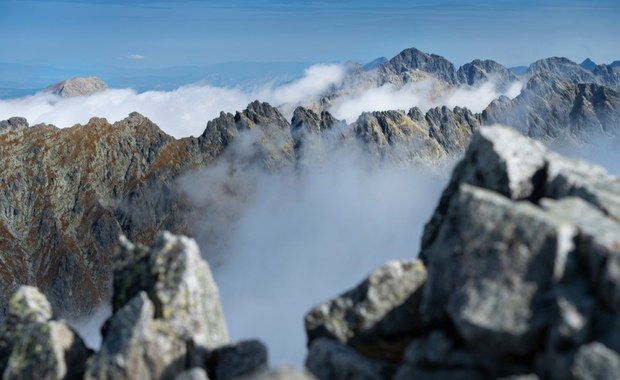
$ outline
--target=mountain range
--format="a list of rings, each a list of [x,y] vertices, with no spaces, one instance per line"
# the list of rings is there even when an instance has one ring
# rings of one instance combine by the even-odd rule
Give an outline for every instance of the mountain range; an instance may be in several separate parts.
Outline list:
[[[277,107],[256,101],[236,113],[224,113],[208,122],[202,136],[176,139],[167,135],[145,116],[135,113],[116,123],[94,117],[86,124],[63,129],[43,124],[31,126],[19,116],[0,122],[0,164],[4,168],[0,177],[0,232],[2,239],[0,258],[4,270],[0,276],[0,305],[7,305],[8,297],[22,284],[36,285],[48,296],[53,307],[61,315],[82,315],[110,298],[112,261],[110,254],[120,233],[137,242],[148,243],[159,229],[192,235],[192,222],[200,213],[179,188],[178,179],[225,157],[234,157],[235,165],[241,167],[249,162],[271,172],[298,166],[315,159],[316,146],[355,145],[380,160],[439,166],[462,155],[471,137],[481,126],[499,123],[510,126],[526,135],[546,142],[567,141],[577,144],[593,141],[601,136],[616,137],[620,134],[620,75],[603,64],[590,71],[564,58],[542,59],[531,65],[523,78],[525,85],[516,98],[500,97],[479,114],[464,108],[435,107],[425,112],[418,108],[364,113],[353,123],[338,120],[327,111],[327,106],[355,88],[386,85],[402,86],[421,80],[435,81],[437,90],[458,86],[477,86],[490,81],[503,88],[519,78],[494,61],[476,60],[457,69],[445,58],[411,48],[388,60],[377,62],[366,69],[353,64],[341,85],[330,89],[316,102],[295,109],[289,121]],[[242,143],[239,137],[252,132],[255,138],[245,156],[237,156],[232,146]]]

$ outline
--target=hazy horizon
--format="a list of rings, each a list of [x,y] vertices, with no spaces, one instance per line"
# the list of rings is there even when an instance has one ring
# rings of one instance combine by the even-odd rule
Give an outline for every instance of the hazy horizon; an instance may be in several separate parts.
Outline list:
[[[0,47],[5,54],[0,61],[0,88],[36,89],[73,76],[99,75],[113,86],[130,87],[140,90],[169,88],[203,80],[218,85],[235,85],[274,74],[263,68],[252,74],[251,63],[281,63],[282,79],[287,80],[301,74],[304,68],[316,63],[369,62],[380,57],[392,57],[407,48],[414,47],[426,52],[443,56],[458,66],[477,58],[494,60],[508,67],[528,65],[538,59],[554,56],[566,57],[578,63],[587,58],[601,64],[620,59],[620,42],[616,39],[620,32],[620,4],[611,0],[529,1],[504,1],[500,3],[483,0],[460,2],[426,0],[411,2],[393,0],[378,2],[367,0],[313,1],[265,1],[258,3],[245,0],[224,1],[114,0],[4,0],[0,4],[3,26]],[[203,68],[185,76],[164,72],[191,68]]]

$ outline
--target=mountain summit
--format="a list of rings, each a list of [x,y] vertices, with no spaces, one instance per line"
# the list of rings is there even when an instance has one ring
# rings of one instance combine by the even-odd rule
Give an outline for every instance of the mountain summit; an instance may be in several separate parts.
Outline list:
[[[77,77],[57,83],[48,87],[43,91],[50,92],[59,96],[69,98],[69,97],[84,96],[89,95],[108,89],[108,85],[99,77],[91,76],[93,77]]]

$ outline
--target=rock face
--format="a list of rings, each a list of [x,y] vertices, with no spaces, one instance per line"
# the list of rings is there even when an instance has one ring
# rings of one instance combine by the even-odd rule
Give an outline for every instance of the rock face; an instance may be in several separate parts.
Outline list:
[[[28,128],[29,125],[26,119],[21,117],[13,117],[7,120],[0,121],[0,133],[4,132],[5,131],[13,131]]]
[[[391,83],[398,81],[406,83],[416,79],[411,73],[413,70],[417,70],[432,74],[439,79],[450,84],[457,84],[456,72],[453,64],[443,57],[433,54],[428,54],[414,48],[404,50],[394,57],[380,66],[379,70],[382,76],[389,78]]]
[[[616,274],[620,255],[620,180],[594,165],[562,157],[507,128],[482,128],[474,137],[462,161],[458,164],[433,216],[426,226],[422,240],[417,272],[402,272],[375,283],[383,287],[381,307],[367,307],[369,296],[352,296],[371,293],[372,280],[387,271],[382,267],[356,288],[310,311],[305,319],[311,349],[307,359],[308,368],[321,379],[375,378],[380,379],[439,378],[444,379],[532,378],[562,379],[614,378],[620,376],[620,344],[615,330],[620,319],[620,276]],[[400,287],[412,282],[417,283],[407,297]],[[399,330],[398,339],[386,339],[388,329]],[[394,352],[390,357],[377,357],[374,352]],[[356,336],[365,337],[363,347],[357,344]]]
[[[0,370],[3,379],[22,379],[29,378],[52,379],[78,379],[82,377],[89,352],[83,342],[68,326],[64,321],[52,321],[52,308],[45,297],[34,287],[22,286],[13,296],[10,303],[8,318],[0,327]]]
[[[561,139],[568,140],[575,140],[581,143],[593,140],[602,134],[616,136],[620,133],[618,121],[620,120],[620,93],[612,88],[594,83],[576,83],[552,74],[545,73],[535,75],[529,80],[519,96],[513,99],[502,97],[492,102],[482,113],[482,123],[486,125],[497,123],[508,125],[531,137],[548,141]]]
[[[63,81],[47,87],[44,91],[66,98],[90,95],[107,89],[108,85],[101,79],[97,77],[78,77]]]
[[[164,233],[157,236],[154,246],[148,249],[125,242],[120,255],[128,260],[128,264],[116,270],[114,276],[113,315],[106,324],[101,349],[89,360],[86,378],[93,379],[156,378],[171,377],[206,361],[205,355],[208,351],[225,344],[228,340],[227,329],[219,301],[218,291],[206,262],[202,260],[198,247],[194,241],[184,237]]]

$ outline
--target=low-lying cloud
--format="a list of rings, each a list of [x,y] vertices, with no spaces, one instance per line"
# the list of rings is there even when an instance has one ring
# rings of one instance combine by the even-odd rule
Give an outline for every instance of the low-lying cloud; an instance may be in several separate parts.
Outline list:
[[[452,109],[457,106],[466,107],[473,112],[481,112],[495,99],[502,95],[513,97],[518,95],[522,87],[521,82],[515,82],[504,92],[499,91],[494,82],[490,81],[476,87],[456,87],[444,90],[436,88],[434,80],[428,79],[422,81],[410,83],[400,88],[387,84],[377,88],[371,88],[362,92],[346,96],[335,100],[330,110],[335,117],[352,122],[364,111],[383,111],[399,109],[408,110],[414,106],[418,107],[425,112],[431,108],[439,106],[447,106]]]
[[[353,286],[388,259],[416,257],[424,223],[429,219],[447,178],[415,166],[380,162],[357,147],[353,141],[339,148],[324,146],[306,150],[306,157],[301,157],[302,167],[292,165],[276,172],[267,171],[258,165],[247,165],[243,155],[253,155],[241,138],[238,146],[234,143],[228,148],[236,151],[208,168],[184,177],[180,183],[204,217],[195,224],[195,234],[200,240],[203,253],[211,265],[217,283],[232,341],[256,336],[268,345],[272,364],[302,365],[306,352],[303,316],[313,306]]]
[[[348,73],[347,65],[331,64],[310,66],[299,79],[283,84],[266,84],[250,88],[232,87],[218,87],[205,84],[195,84],[184,86],[172,91],[148,91],[139,93],[131,89],[110,89],[88,96],[64,98],[48,93],[40,93],[27,97],[0,101],[0,121],[17,115],[27,118],[30,124],[47,123],[63,128],[85,123],[94,116],[107,118],[111,122],[122,120],[130,113],[136,111],[150,118],[167,133],[175,137],[198,136],[203,132],[207,122],[218,116],[221,111],[230,112],[241,110],[254,100],[266,101],[276,106],[284,105],[281,110],[289,119],[296,106],[317,102],[329,90],[342,85]],[[478,113],[502,93],[497,91],[492,81],[476,88],[458,87],[437,93],[431,81],[423,81],[396,88],[390,85],[362,90],[337,98],[329,109],[336,117],[353,123],[363,111],[378,111],[392,109],[407,109],[416,106],[425,111],[434,106],[464,106]],[[521,87],[517,82],[512,88],[517,94]]]

